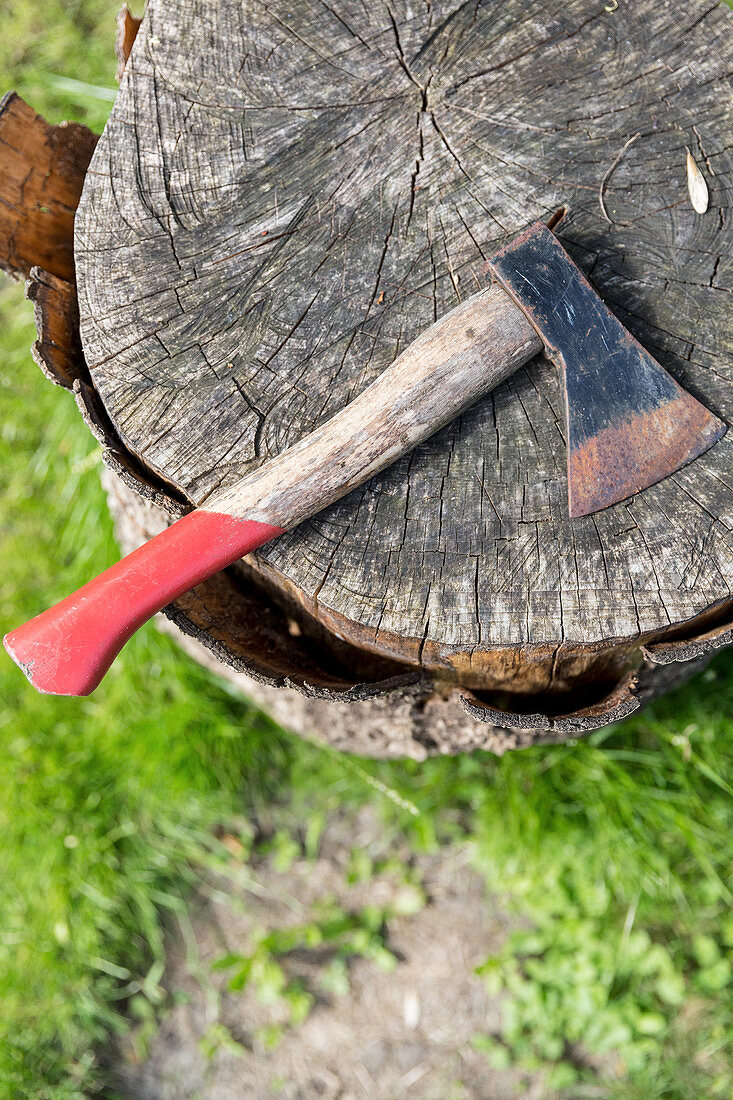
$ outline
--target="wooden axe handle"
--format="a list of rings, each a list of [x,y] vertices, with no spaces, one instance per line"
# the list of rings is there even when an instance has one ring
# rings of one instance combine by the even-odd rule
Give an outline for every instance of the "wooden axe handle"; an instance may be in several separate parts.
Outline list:
[[[428,438],[542,350],[542,341],[527,318],[498,285],[493,285],[464,301],[422,333],[371,385],[323,425],[237,483],[202,502],[205,509],[290,529],[325,508]]]
[[[52,694],[85,695],[95,689],[124,643],[141,624],[177,597],[232,562],[323,509],[415,447],[542,350],[541,339],[522,311],[498,285],[492,285],[463,302],[420,335],[367,389],[321,427],[228,488],[209,497],[192,512],[63,601],[6,636],[5,647],[38,690]]]

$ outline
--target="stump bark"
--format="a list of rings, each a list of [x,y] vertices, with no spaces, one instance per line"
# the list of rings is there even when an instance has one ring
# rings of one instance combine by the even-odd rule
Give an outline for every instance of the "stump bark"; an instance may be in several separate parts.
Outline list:
[[[731,192],[733,188],[730,12],[696,1],[684,10],[653,0],[611,11],[582,2],[365,6],[358,3],[199,4],[152,1],[138,31],[113,114],[92,160],[77,218],[76,255],[83,346],[74,387],[120,481],[113,490],[126,546],[315,428],[378,374],[415,335],[475,288],[487,255],[528,222],[566,205],[563,241],[620,318],[686,388],[731,422]],[[714,649],[731,641],[731,434],[690,467],[623,504],[583,520],[568,521],[559,387],[551,364],[538,357],[524,372],[368,485],[170,608],[171,619],[228,665],[261,681],[260,698],[293,728],[318,730],[343,747],[389,754],[505,747],[566,738],[623,716],[696,669]],[[685,146],[695,151],[712,193],[709,213],[695,215],[686,193]]]

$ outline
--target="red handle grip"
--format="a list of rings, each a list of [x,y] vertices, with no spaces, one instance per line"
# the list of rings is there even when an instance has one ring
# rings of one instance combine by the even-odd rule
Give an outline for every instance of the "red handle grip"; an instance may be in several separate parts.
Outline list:
[[[239,520],[227,515],[200,510],[190,513],[62,601],[4,637],[5,648],[37,690],[51,694],[80,696],[92,693],[127,640],[148,619],[181,594],[259,546],[283,533],[283,529],[251,520]]]

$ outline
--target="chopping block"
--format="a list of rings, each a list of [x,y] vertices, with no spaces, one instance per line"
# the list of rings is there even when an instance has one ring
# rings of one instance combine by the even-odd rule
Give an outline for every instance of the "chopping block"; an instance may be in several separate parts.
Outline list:
[[[486,259],[527,223],[567,203],[562,241],[619,317],[673,376],[725,421],[730,419],[726,277],[728,239],[723,212],[730,193],[730,109],[694,78],[694,61],[729,29],[727,13],[711,13],[686,32],[657,4],[585,23],[585,5],[548,5],[542,31],[512,4],[469,18],[456,4],[419,15],[395,8],[394,21],[344,5],[338,19],[310,5],[287,5],[289,18],[238,20],[239,5],[219,3],[204,17],[197,5],[151,5],[140,29],[113,115],[93,162],[77,219],[76,259],[87,375],[76,388],[103,429],[119,473],[170,511],[237,480],[341,409],[421,331],[476,290]],[[556,369],[538,358],[462,417],[363,487],[217,579],[226,591],[217,601],[197,590],[171,610],[181,625],[240,669],[271,681],[267,688],[304,728],[350,720],[351,747],[413,753],[566,738],[630,712],[689,661],[729,640],[728,438],[676,475],[595,516],[571,520],[567,514],[562,400]],[[681,32],[693,62],[692,76],[677,93],[675,126],[657,75],[615,129],[607,121],[626,63],[613,45],[622,28],[639,58],[672,54]],[[701,219],[687,203],[679,153],[691,139],[679,118],[694,119],[711,171],[713,209]],[[605,183],[605,222],[597,193],[625,140],[654,119]],[[537,88],[561,85],[569,68],[576,74],[574,91],[539,97]],[[192,69],[190,42],[203,44]]]

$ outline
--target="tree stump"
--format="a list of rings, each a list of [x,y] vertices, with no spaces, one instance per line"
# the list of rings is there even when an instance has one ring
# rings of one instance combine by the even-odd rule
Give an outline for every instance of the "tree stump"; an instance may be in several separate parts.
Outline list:
[[[525,224],[566,205],[562,241],[624,323],[679,381],[721,417],[731,423],[733,109],[728,78],[733,52],[729,11],[697,0],[685,8],[655,0],[620,6],[575,2],[365,6],[359,0],[256,3],[151,0],[134,43],[109,124],[93,156],[77,217],[75,250],[84,358],[74,383],[80,403],[106,446],[125,548],[311,431],[369,383],[419,332],[479,286],[486,257]],[[295,729],[314,729],[343,747],[385,754],[509,747],[568,738],[624,716],[699,667],[713,650],[731,641],[733,546],[732,432],[694,464],[630,500],[584,520],[568,520],[560,390],[553,366],[540,357],[449,427],[351,495],[174,604],[169,617],[221,661],[262,682],[259,698]],[[691,147],[707,178],[712,206],[704,216],[694,213],[686,191],[685,146]]]

